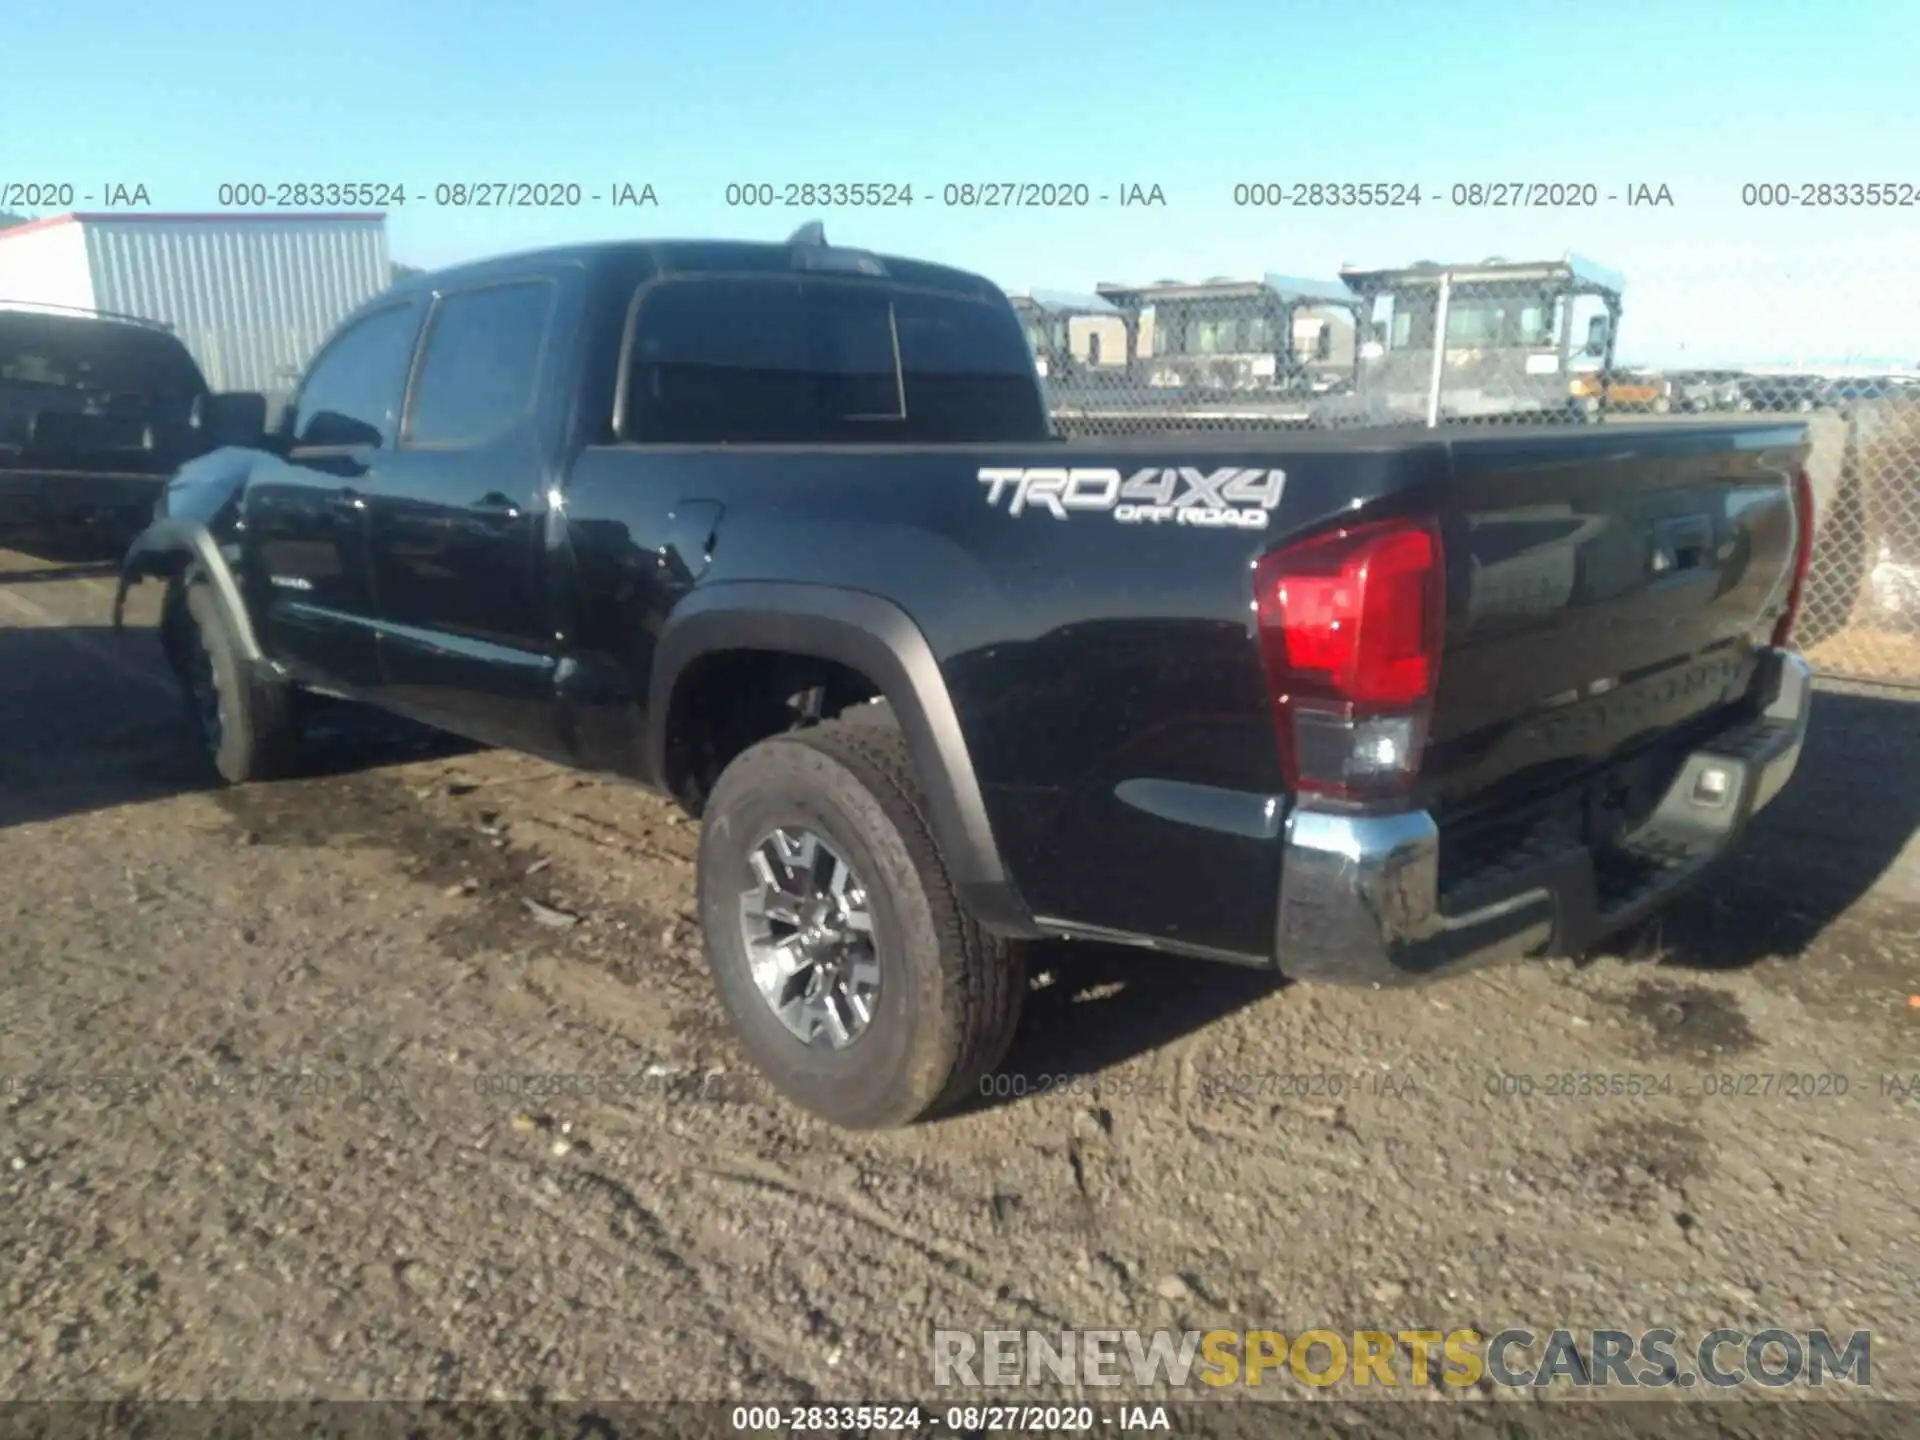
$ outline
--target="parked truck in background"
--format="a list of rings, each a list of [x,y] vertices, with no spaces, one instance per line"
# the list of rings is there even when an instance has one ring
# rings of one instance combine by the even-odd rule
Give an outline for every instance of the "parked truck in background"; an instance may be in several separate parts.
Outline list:
[[[1312,422],[1322,426],[1366,426],[1437,420],[1488,420],[1558,422],[1595,416],[1607,407],[1601,376],[1611,375],[1624,280],[1617,273],[1576,255],[1550,262],[1516,262],[1496,257],[1472,266],[1425,263],[1388,269],[1342,268],[1341,279],[1360,300],[1365,342],[1353,392],[1316,405]]]
[[[1590,413],[1595,413],[1603,406],[1615,410],[1667,414],[1674,410],[1675,384],[1669,377],[1629,371],[1616,371],[1604,377],[1597,372],[1576,376],[1570,384],[1568,393]]]
[[[1685,413],[1701,413],[1752,409],[1751,404],[1743,406],[1742,383],[1745,374],[1737,369],[1669,371],[1667,377],[1672,383],[1675,408]]]
[[[1337,434],[1297,431],[1067,444],[1052,431],[1021,325],[1001,292],[968,272],[829,246],[817,232],[782,244],[636,242],[538,252],[447,270],[398,287],[351,317],[317,355],[274,433],[235,423],[175,480],[122,576],[166,580],[160,638],[218,774],[235,784],[296,769],[307,696],[349,696],[472,738],[656,786],[701,819],[697,905],[717,994],[748,1057],[791,1100],[846,1126],[899,1125],[976,1095],[1016,1029],[1031,940],[1077,936],[1332,982],[1382,985],[1492,961],[1580,951],[1666,902],[1722,855],[1792,773],[1808,720],[1809,672],[1788,646],[1812,535],[1801,423]]]
[[[217,186],[223,205],[258,205],[195,214],[125,208],[54,215],[0,229],[0,296],[38,305],[119,314],[165,325],[181,340],[214,390],[262,392],[282,399],[312,354],[342,318],[389,286],[393,279],[384,213],[269,209],[273,193],[266,185]],[[345,192],[383,190],[387,186],[344,187]]]
[[[1071,393],[1127,380],[1130,368],[1128,337],[1122,312],[1099,296],[1039,290],[1009,297],[1022,323],[1034,353],[1036,368],[1052,393]]]
[[[1100,284],[1097,292],[1129,317],[1129,332],[1139,338],[1135,366],[1145,387],[1202,402],[1223,395],[1294,400],[1321,393],[1333,383],[1352,379],[1358,300],[1338,282],[1269,274],[1252,282],[1222,277],[1195,283],[1164,282],[1145,286]]]
[[[0,300],[0,529],[11,539],[92,530],[123,545],[147,523],[166,482],[179,466],[207,449],[205,426],[213,409],[251,400],[214,394],[183,342],[165,326],[127,316]]]
[[[1210,432],[1225,426],[1247,429],[1296,427],[1305,423],[1313,398],[1352,384],[1355,296],[1337,283],[1268,275],[1257,281],[1215,279],[1192,284],[1167,279],[1150,285],[1097,284],[1095,302],[1116,317],[1127,360],[1122,369],[1080,367],[1069,384],[1048,383],[1054,420],[1069,434],[1149,430],[1161,433]]]
[[[1830,380],[1819,374],[1767,374],[1746,375],[1740,382],[1738,408],[1751,411],[1809,414],[1822,405]]]

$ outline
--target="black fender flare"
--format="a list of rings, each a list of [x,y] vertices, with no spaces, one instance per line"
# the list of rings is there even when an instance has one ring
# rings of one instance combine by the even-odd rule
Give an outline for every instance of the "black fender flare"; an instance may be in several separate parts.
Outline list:
[[[231,567],[210,530],[200,522],[178,518],[164,518],[154,522],[134,540],[122,562],[113,608],[113,627],[117,630],[123,627],[125,599],[132,586],[148,576],[174,573],[183,563],[195,563],[208,578],[229,625],[231,637],[245,659],[256,664],[264,660],[245,602]]]
[[[698,587],[674,608],[657,641],[651,665],[645,759],[651,775],[664,779],[674,691],[685,670],[701,657],[725,650],[770,650],[832,661],[859,671],[875,683],[896,713],[925,792],[931,825],[955,889],[978,922],[1002,936],[1032,938],[1041,935],[1007,871],[991,829],[984,798],[953,701],[932,648],[910,616],[897,605],[871,593],[815,584],[768,582],[727,582]]]

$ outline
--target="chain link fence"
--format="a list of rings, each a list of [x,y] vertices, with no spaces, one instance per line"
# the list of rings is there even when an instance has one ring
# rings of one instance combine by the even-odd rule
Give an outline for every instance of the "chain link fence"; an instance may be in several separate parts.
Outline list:
[[[1273,428],[1304,430],[1479,425],[1646,423],[1684,425],[1741,418],[1805,418],[1812,437],[1811,470],[1818,528],[1799,639],[1817,670],[1831,680],[1920,694],[1920,378],[1858,366],[1789,374],[1770,367],[1701,369],[1640,368],[1620,363],[1623,279],[1576,256],[1554,261],[1342,271],[1334,281],[1284,277],[1099,287],[1085,295],[1039,291],[1015,297],[1060,431],[1073,437]]]

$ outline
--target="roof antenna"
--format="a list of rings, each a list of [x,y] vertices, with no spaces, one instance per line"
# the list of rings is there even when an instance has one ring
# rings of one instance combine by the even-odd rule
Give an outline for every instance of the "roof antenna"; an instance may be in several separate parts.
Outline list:
[[[823,247],[827,245],[823,222],[815,220],[805,223],[790,236],[786,243],[791,246],[810,246]]]

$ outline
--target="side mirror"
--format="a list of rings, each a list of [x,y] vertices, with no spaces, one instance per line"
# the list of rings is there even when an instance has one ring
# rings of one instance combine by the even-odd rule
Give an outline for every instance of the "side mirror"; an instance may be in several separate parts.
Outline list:
[[[333,411],[321,410],[313,414],[307,422],[305,433],[297,438],[301,446],[379,449],[383,440],[380,428],[361,419]]]
[[[1583,353],[1588,356],[1596,357],[1604,355],[1608,344],[1610,324],[1608,316],[1596,315],[1589,319],[1588,331]]]
[[[1388,338],[1388,327],[1386,322],[1382,320],[1377,320],[1372,323],[1372,339],[1374,344],[1383,347],[1385,346]]]
[[[215,448],[230,446],[258,449],[265,438],[267,427],[267,401],[263,394],[252,392],[224,392],[202,396],[195,407],[194,426]]]

